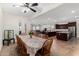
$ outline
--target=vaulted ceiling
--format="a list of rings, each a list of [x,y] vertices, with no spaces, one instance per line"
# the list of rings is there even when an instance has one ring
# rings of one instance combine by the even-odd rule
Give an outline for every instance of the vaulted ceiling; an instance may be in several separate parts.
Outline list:
[[[63,4],[58,7],[54,9],[52,9],[49,11],[33,19],[36,20],[31,22],[35,23],[43,24],[49,24],[47,23],[51,24],[58,23],[63,22],[61,23],[66,23],[70,21],[76,21],[76,19],[79,19],[79,3],[65,3]],[[35,21],[36,21],[37,22],[35,22]]]
[[[26,7],[13,7],[13,5],[18,5],[22,3],[2,3],[0,4],[4,12],[6,12],[18,15],[25,16],[29,18],[33,18],[38,16],[42,14],[47,12],[48,11],[57,7],[62,4],[60,3],[38,3],[38,6],[33,8],[38,11],[35,13],[31,11],[27,12],[28,13],[23,13],[23,9]]]
[[[63,21],[61,22],[73,21],[78,18],[79,18],[79,3],[39,3],[39,5],[33,9],[37,10],[37,12],[35,13],[31,11],[27,12],[26,14],[21,11],[25,8],[23,7],[13,7],[14,4],[20,4],[18,3],[1,3],[0,6],[2,7],[3,11],[9,13],[19,15],[24,16],[32,20],[32,23],[45,24],[50,23],[50,24],[58,22],[59,22]]]

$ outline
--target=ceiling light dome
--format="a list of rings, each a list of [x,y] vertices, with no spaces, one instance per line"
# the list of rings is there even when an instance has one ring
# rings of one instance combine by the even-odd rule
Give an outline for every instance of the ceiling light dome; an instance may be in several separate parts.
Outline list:
[[[24,13],[30,12],[29,11],[30,9],[29,8],[25,8],[21,11]]]
[[[73,11],[72,9],[72,13],[75,13],[74,9]]]

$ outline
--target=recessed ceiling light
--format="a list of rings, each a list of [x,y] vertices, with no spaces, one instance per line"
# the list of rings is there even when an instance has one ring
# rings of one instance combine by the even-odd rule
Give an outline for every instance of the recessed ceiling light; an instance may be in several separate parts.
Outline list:
[[[21,7],[18,5],[11,5],[14,7]]]
[[[72,13],[75,13],[74,9],[73,11],[72,9]]]
[[[78,16],[75,16],[76,19]]]
[[[50,18],[47,19],[50,20]]]
[[[15,7],[19,7],[24,4],[21,3],[16,3],[11,6]]]

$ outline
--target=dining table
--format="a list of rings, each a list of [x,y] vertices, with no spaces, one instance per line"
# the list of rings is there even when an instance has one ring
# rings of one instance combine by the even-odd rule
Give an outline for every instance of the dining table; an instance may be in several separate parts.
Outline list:
[[[46,40],[47,39],[39,38],[41,37],[32,36],[32,37],[31,39],[29,35],[19,35],[19,36],[25,44],[27,49],[27,53],[31,54],[29,55],[31,56],[35,56],[36,52],[40,49],[41,49],[43,45]]]

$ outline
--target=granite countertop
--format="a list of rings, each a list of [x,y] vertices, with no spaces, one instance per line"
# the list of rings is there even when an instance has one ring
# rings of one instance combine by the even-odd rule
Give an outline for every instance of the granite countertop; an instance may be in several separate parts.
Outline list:
[[[71,33],[68,31],[58,31],[60,32],[56,32],[59,33]]]
[[[56,31],[58,33],[69,33],[71,32],[67,30],[69,29],[55,29],[52,31]]]

